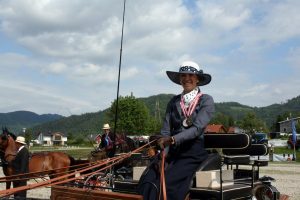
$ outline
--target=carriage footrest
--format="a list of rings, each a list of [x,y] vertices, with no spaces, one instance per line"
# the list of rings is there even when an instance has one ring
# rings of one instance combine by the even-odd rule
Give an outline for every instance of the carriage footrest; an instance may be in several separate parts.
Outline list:
[[[250,164],[251,160],[250,161],[250,156],[248,155],[241,155],[227,156],[228,155],[224,156],[224,163],[228,165],[235,164]]]
[[[258,180],[259,176],[259,174],[258,170],[244,169],[234,169],[234,180],[245,179],[252,179],[252,177],[254,181]]]
[[[268,162],[270,161],[266,160],[255,160],[254,162],[254,166],[255,165],[260,167],[261,166],[268,166]]]
[[[190,191],[190,198],[193,199],[199,199],[203,200],[208,199],[215,199],[219,200],[221,199],[225,200],[242,199],[249,199],[252,195],[252,189],[250,185],[240,184],[233,184],[235,185],[225,186],[222,188],[222,192],[220,188],[216,189],[210,188],[191,188]]]
[[[131,181],[114,181],[114,186],[113,191],[116,192],[121,192],[126,193],[137,194],[138,192],[138,181],[134,181],[130,180]]]

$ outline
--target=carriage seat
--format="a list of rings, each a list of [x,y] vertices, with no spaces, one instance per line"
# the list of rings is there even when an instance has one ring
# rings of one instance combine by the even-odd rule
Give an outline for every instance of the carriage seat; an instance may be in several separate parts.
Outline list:
[[[209,151],[217,151],[220,153],[210,153],[208,159],[203,162],[196,173],[194,178],[192,186],[190,189],[190,199],[198,199],[199,196],[202,199],[209,199],[213,198],[218,199],[234,199],[239,197],[239,194],[247,194],[244,196],[250,196],[251,190],[251,186],[242,186],[234,183],[234,175],[232,170],[224,170],[222,166],[224,165],[224,159],[226,159],[222,154],[222,150],[227,149],[234,149],[238,150],[247,148],[250,144],[250,139],[249,135],[240,133],[233,134],[226,133],[222,134],[205,134],[204,136],[205,148]],[[210,169],[202,166],[202,165],[209,166],[206,162],[210,162],[212,156],[218,156],[220,161],[212,163],[210,164],[215,166],[211,171],[205,169]],[[245,163],[250,161],[250,156],[235,156],[240,162]]]
[[[223,149],[222,151],[224,155],[224,164],[231,165],[245,165],[250,164],[248,165],[263,166],[267,166],[268,164],[268,160],[266,160],[260,159],[260,156],[264,156],[268,154],[268,149],[267,145],[263,144],[252,144],[247,147],[242,149]],[[258,159],[252,159],[250,158],[257,155]]]
[[[234,173],[234,178],[237,179],[247,179],[251,178],[251,183],[252,187],[254,186],[255,182],[259,179],[260,167],[267,166],[268,166],[269,159],[261,159],[261,156],[264,156],[268,154],[268,148],[266,144],[251,144],[246,148],[241,150],[237,150],[229,149],[223,150],[224,158],[226,157],[228,159],[224,159],[224,164],[226,164],[228,169],[229,165],[230,166],[232,170],[234,165],[235,166]],[[250,156],[250,160],[247,162],[240,162],[234,158],[236,157],[240,157],[244,155]],[[241,165],[247,166],[247,165],[251,167],[251,169],[240,169]],[[256,158],[252,159],[254,158],[252,157],[258,157]]]
[[[205,140],[205,148],[208,149],[222,149],[224,155],[223,156],[223,162],[228,162],[228,163],[232,162],[237,163],[249,163],[250,161],[250,157],[245,150],[249,147],[251,141],[249,135],[245,134],[230,134],[226,133],[228,134],[205,134],[204,138]],[[232,152],[244,152],[239,154],[238,153],[232,154],[229,153]],[[228,152],[228,154],[224,153],[224,151]]]
[[[198,168],[197,171],[205,171],[214,170],[218,170],[220,165],[221,165],[222,160],[221,156],[217,153],[209,153],[207,159],[204,160]]]
[[[221,165],[222,159],[222,158],[219,153],[218,153],[210,149],[241,149],[245,148],[249,145],[250,141],[249,135],[245,134],[230,134],[226,133],[228,134],[205,134],[204,137],[204,145],[206,149],[207,149],[209,153],[207,159],[200,164],[202,165],[199,166],[197,171],[219,170]],[[250,160],[250,156],[248,156],[248,160]]]

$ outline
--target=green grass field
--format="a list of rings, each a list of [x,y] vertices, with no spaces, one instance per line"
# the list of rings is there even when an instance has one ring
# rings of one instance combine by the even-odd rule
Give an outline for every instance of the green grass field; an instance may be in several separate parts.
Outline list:
[[[274,154],[286,154],[286,157],[288,153],[289,155],[290,153],[291,157],[294,152],[294,151],[293,149],[289,149],[286,147],[275,147],[274,150]],[[300,152],[299,150],[297,151],[296,149],[296,162],[300,162]]]
[[[73,147],[69,148],[53,147],[31,147],[30,150],[31,152],[48,151],[60,151],[64,152],[77,159],[82,159],[87,158],[87,156],[93,149],[94,151],[94,147],[88,146],[84,147]],[[289,149],[286,147],[275,147],[274,150],[274,154],[286,154],[286,157],[289,153],[292,157],[293,151],[294,153],[293,149]],[[296,162],[300,162],[300,151],[296,151]]]
[[[72,147],[68,148],[54,147],[31,147],[30,150],[30,152],[35,153],[33,152],[51,151],[58,151],[66,153],[71,156],[75,158],[76,159],[83,159],[87,158],[88,154],[93,150],[94,150],[94,147]]]

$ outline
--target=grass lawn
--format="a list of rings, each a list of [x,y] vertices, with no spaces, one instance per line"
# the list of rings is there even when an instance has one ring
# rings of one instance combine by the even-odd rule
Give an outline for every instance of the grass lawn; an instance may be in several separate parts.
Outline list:
[[[71,156],[75,158],[76,159],[83,159],[87,158],[88,154],[93,150],[94,150],[94,147],[89,146],[87,147],[70,147],[66,148],[58,147],[30,147],[30,152],[34,153],[35,152],[52,151],[58,151],[66,153]]]
[[[32,152],[49,151],[60,151],[64,152],[73,157],[76,159],[82,159],[87,158],[87,156],[93,149],[94,151],[94,147],[89,146],[81,147],[71,147],[67,148],[57,147],[44,147],[38,146],[40,147],[30,147],[30,151]],[[274,150],[274,154],[286,154],[286,157],[289,153],[292,159],[293,149],[289,149],[286,147],[275,147]],[[296,151],[296,162],[300,162],[300,150]]]
[[[291,159],[294,152],[294,150],[293,149],[289,149],[286,147],[275,147],[274,150],[274,154],[285,154],[287,156],[288,153],[289,155],[290,153]],[[296,149],[296,162],[300,162],[300,152],[299,150],[297,151]]]

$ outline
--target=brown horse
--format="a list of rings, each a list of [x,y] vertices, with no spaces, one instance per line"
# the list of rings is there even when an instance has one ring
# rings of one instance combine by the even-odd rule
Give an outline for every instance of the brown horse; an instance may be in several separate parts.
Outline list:
[[[111,142],[113,142],[113,148],[105,148],[105,147],[101,149],[97,148],[89,153],[88,156],[88,161],[93,162],[101,160],[108,158],[108,151],[114,151],[114,155],[118,155],[124,153],[126,153],[132,151],[136,148],[135,143],[132,139],[128,137],[124,134],[116,134],[115,136],[115,140]],[[120,164],[124,164],[124,162],[123,162]]]
[[[52,178],[56,177],[68,172],[69,168],[75,161],[72,157],[62,152],[43,152],[39,153],[33,153],[29,161],[29,173],[36,173],[28,176],[32,178],[37,172],[40,176],[44,176],[48,175],[51,179]],[[0,137],[0,148],[2,151],[3,156],[3,160],[7,163],[6,167],[3,167],[4,172],[5,176],[9,176],[14,175],[14,171],[10,163],[15,159],[17,152],[16,145],[14,139],[10,135],[6,134],[2,134]],[[10,187],[10,182],[7,182],[6,187],[8,190]]]
[[[114,153],[115,155],[123,153],[126,153],[134,150],[136,147],[134,140],[133,140],[124,134],[116,134],[115,137],[115,141],[111,141],[113,142],[113,148],[111,149],[106,148],[100,149],[98,148],[91,152],[88,156],[88,160],[93,161],[101,160],[107,158],[107,152],[110,151],[114,151]]]
[[[45,174],[46,173],[50,178],[54,178],[62,175],[68,172],[69,171],[69,167],[75,162],[74,158],[65,153],[61,152],[41,152],[37,153],[33,153],[29,161],[29,171],[30,173],[41,172]]]
[[[126,153],[134,150],[135,148],[136,150],[136,146],[134,140],[130,138],[124,134],[116,134],[115,141],[115,147],[116,151],[115,152],[116,154],[121,153]]]
[[[11,168],[8,168],[8,163],[5,161],[4,156],[5,158],[5,153],[0,146],[0,154],[1,164],[3,171],[3,172],[5,176],[9,176],[12,172],[11,173]],[[16,137],[13,133],[9,132],[7,128],[2,127],[2,132],[3,134],[11,136],[15,141]],[[6,189],[9,189],[11,186],[11,182],[7,182],[6,185]]]

